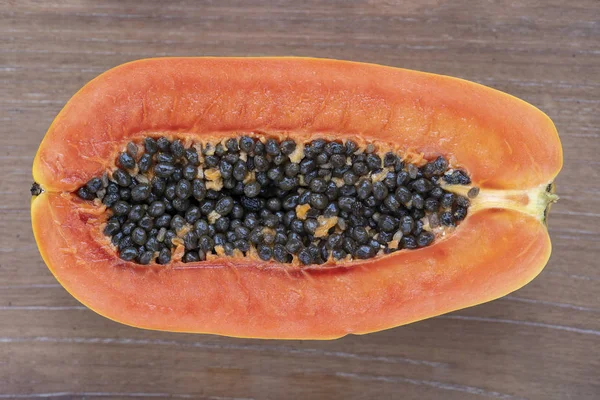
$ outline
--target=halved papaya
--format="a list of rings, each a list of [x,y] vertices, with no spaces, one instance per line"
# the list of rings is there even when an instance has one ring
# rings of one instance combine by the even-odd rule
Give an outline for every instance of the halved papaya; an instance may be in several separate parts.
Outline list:
[[[562,148],[552,120],[535,107],[501,92],[460,79],[370,64],[302,58],[168,58],[135,61],[109,70],[83,87],[56,117],[41,144],[33,164],[32,224],[41,255],[59,282],[82,303],[102,315],[125,324],[148,329],[217,334],[240,337],[295,339],[329,339],[387,329],[498,298],[523,286],[540,272],[550,256],[550,241],[545,224],[549,204],[556,200],[552,183],[562,166]]]

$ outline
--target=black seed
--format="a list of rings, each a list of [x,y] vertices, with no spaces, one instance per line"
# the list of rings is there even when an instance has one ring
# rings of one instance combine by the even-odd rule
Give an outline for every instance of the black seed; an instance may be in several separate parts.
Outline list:
[[[444,193],[441,200],[441,206],[444,208],[450,208],[454,202],[455,198],[454,194],[450,193]]]
[[[87,190],[91,193],[96,193],[103,188],[102,180],[100,178],[94,177],[87,182],[85,186]]]
[[[192,182],[192,194],[195,199],[199,201],[203,200],[207,194],[207,190],[205,185],[204,182],[199,179],[194,179]]]
[[[215,221],[215,228],[217,232],[222,232],[222,233],[226,232],[229,228],[230,223],[230,219],[227,217],[221,217]]]
[[[211,251],[214,247],[215,243],[212,238],[206,235],[199,235],[198,244],[198,246],[202,251],[207,252]]]
[[[120,215],[127,215],[131,209],[131,205],[125,202],[126,201],[119,200],[113,205],[112,209],[115,215],[119,216]]]
[[[225,145],[229,152],[238,152],[240,148],[239,147],[237,139],[231,138],[227,140]]]
[[[466,217],[467,213],[467,208],[463,207],[457,207],[455,211],[452,214],[453,219],[456,221],[458,221],[462,220]]]
[[[147,199],[151,192],[151,188],[149,184],[143,183],[142,183],[135,185],[131,190],[131,198],[133,201],[137,201],[139,202],[144,200]]]
[[[167,264],[170,262],[171,258],[171,251],[167,248],[163,248],[160,252],[157,260],[159,264]]]
[[[132,231],[131,235],[133,242],[139,245],[143,245],[146,243],[147,239],[147,235],[146,231],[142,228],[141,227],[137,227]]]
[[[468,191],[467,195],[469,199],[473,199],[473,198],[477,197],[480,191],[481,190],[477,187],[473,187]]]
[[[126,221],[121,228],[121,233],[122,231],[124,235],[131,235],[131,233],[135,228],[136,227],[135,222],[131,221]]]
[[[122,200],[130,200],[131,198],[131,190],[128,188],[121,188],[119,191],[119,195]]]
[[[236,248],[245,253],[246,251],[247,253],[250,249],[250,245],[248,241],[243,239],[239,239],[234,242],[235,249]]]
[[[248,153],[252,152],[254,147],[254,140],[251,138],[247,136],[243,136],[240,140],[239,144],[240,150],[241,150]]]
[[[182,179],[183,177],[183,168],[180,166],[175,166],[175,169],[173,173],[169,178],[170,181],[175,182],[176,182]]]
[[[118,158],[118,162],[121,167],[127,169],[132,169],[134,168],[136,164],[135,160],[130,154],[126,153],[120,153],[119,157]]]
[[[330,181],[327,186],[327,188],[325,192],[330,201],[336,200],[338,198],[339,194],[339,190],[336,184],[335,183]]]
[[[138,250],[134,247],[124,247],[120,252],[120,258],[125,261],[131,261],[135,259],[138,255]]]
[[[242,161],[237,161],[234,166],[232,173],[233,178],[237,180],[238,181],[243,181],[246,175],[247,171],[246,163]]]
[[[388,195],[388,188],[381,182],[375,182],[373,185],[373,194],[376,200],[384,200]]]
[[[197,251],[189,251],[185,253],[183,258],[182,259],[183,262],[187,263],[191,262],[195,262],[200,261],[200,258]]]
[[[216,167],[219,163],[220,159],[217,157],[213,155],[211,155],[205,157],[205,161],[204,162],[206,167],[208,168],[212,168]]]
[[[134,245],[130,235],[126,235],[122,237],[118,244],[118,247],[120,250],[125,248],[128,247],[133,247]]]
[[[315,160],[305,158],[305,159],[300,162],[300,173],[304,175],[305,175],[315,170],[317,166]]]
[[[170,147],[171,153],[177,158],[183,157],[185,150],[183,145],[180,140],[175,140],[171,143]]]
[[[111,243],[116,246],[118,245],[123,237],[124,236],[122,232],[117,232],[111,239]]]
[[[300,165],[296,163],[290,163],[285,165],[284,170],[286,176],[291,178],[297,176],[300,171]]]
[[[355,152],[358,148],[358,147],[357,143],[351,140],[347,140],[345,144],[345,152],[348,156],[349,155]]]
[[[208,234],[209,226],[206,220],[202,219],[200,219],[194,223],[194,229],[198,235],[199,236]]]
[[[393,172],[388,172],[388,173],[382,182],[387,186],[390,191],[394,190],[396,187],[396,174]]]
[[[292,140],[285,140],[281,143],[280,148],[281,152],[286,155],[290,155],[291,154],[295,151],[296,147],[296,143]]]
[[[302,243],[299,239],[295,238],[290,238],[286,244],[285,247],[287,251],[291,254],[296,254],[303,248],[303,244]]]
[[[154,169],[155,174],[159,177],[166,178],[170,177],[175,172],[175,168],[172,164],[160,163],[155,166]]]
[[[221,215],[224,216],[230,213],[233,208],[234,203],[232,198],[228,196],[224,197],[217,201],[215,208],[215,211]]]
[[[185,213],[185,219],[189,224],[193,224],[198,220],[201,218],[202,214],[200,208],[196,206],[190,206]]]
[[[232,218],[240,219],[244,216],[245,212],[243,207],[240,204],[236,203],[233,206],[231,213]]]
[[[457,195],[455,201],[456,205],[460,206],[458,207],[462,207],[466,208],[469,207],[470,203],[469,199],[468,198],[463,196]]]
[[[165,179],[158,177],[154,176],[156,177],[153,177],[151,183],[152,189],[152,193],[153,193],[160,196],[161,195],[165,192],[166,188],[166,183]]]
[[[443,212],[440,216],[440,221],[443,225],[448,226],[453,226],[455,225],[453,217],[451,212]]]
[[[139,220],[138,225],[139,226],[147,231],[149,231],[153,228],[154,224],[154,220],[150,217],[148,216],[144,216],[143,218]]]
[[[389,152],[385,154],[384,159],[384,167],[392,167],[396,165],[396,161],[397,163],[399,161],[398,157],[394,154],[390,152]]]
[[[184,246],[186,250],[192,250],[198,247],[198,238],[197,234],[193,231],[190,231],[185,234],[183,238]]]
[[[391,211],[396,211],[401,205],[400,201],[398,199],[394,194],[390,194],[385,198],[384,203]]]
[[[152,164],[152,159],[151,155],[147,154],[143,154],[140,158],[139,163],[138,161],[139,172],[143,173],[147,172],[150,168]]]
[[[406,205],[410,202],[412,198],[412,194],[410,190],[403,186],[401,186],[396,189],[395,194],[395,195],[399,202],[405,205]]]
[[[176,232],[180,231],[184,226],[185,225],[185,221],[183,217],[179,215],[176,215],[172,217],[170,224],[171,229],[175,231]]]
[[[223,246],[226,242],[226,238],[224,234],[222,233],[217,233],[213,235],[214,241],[214,245],[217,246]]]
[[[344,154],[345,152],[344,146],[342,144],[335,142],[330,142],[325,146],[325,150],[329,155],[338,154]]]
[[[313,257],[311,253],[307,248],[304,248],[298,252],[298,258],[302,264],[307,265],[311,264],[313,261]]]
[[[153,259],[154,255],[153,256],[153,251],[144,251],[139,255],[139,259],[138,259],[140,264],[145,265],[149,264]]]
[[[401,240],[400,241],[402,248],[409,249],[414,249],[418,247],[417,241],[416,240],[413,236],[409,235],[407,236],[403,236]]]
[[[127,187],[132,184],[131,176],[125,171],[121,169],[118,169],[113,172],[112,176],[113,178],[119,186],[123,187]]]
[[[424,208],[424,201],[423,197],[419,194],[414,194],[412,197],[412,207],[419,210]]]
[[[433,188],[433,184],[428,180],[424,178],[420,178],[413,182],[412,183],[412,187],[416,192],[421,193],[425,193],[429,192]]]
[[[367,157],[366,162],[368,167],[373,171],[381,168],[382,164],[382,160],[381,159],[378,155],[374,154],[369,154]]]
[[[153,217],[157,217],[162,215],[165,211],[166,207],[165,208],[165,203],[162,201],[153,201],[155,202],[151,203],[149,208],[148,209],[148,214],[149,214]]]
[[[354,240],[348,237],[345,237],[343,241],[342,247],[347,253],[354,254],[356,249],[356,244]]]
[[[181,199],[185,199],[189,198],[192,194],[192,185],[190,181],[183,179],[177,183],[175,190],[177,197]]]
[[[191,202],[187,199],[176,198],[172,200],[172,205],[174,209],[180,212],[185,212],[189,207],[190,203]]]
[[[367,231],[363,226],[358,226],[353,229],[352,235],[356,242],[360,244],[367,244],[370,239],[369,233]]]
[[[190,164],[188,164],[183,167],[182,174],[184,178],[190,181],[191,181],[195,178],[197,173],[197,169],[194,165]]]
[[[358,259],[366,259],[370,258],[374,256],[374,249],[370,246],[366,245],[362,245],[356,250],[355,255]]]
[[[175,158],[172,154],[168,153],[159,153],[156,155],[156,159],[157,163],[163,163],[170,164],[174,164],[175,160]]]
[[[429,194],[429,196],[430,196],[437,199],[443,196],[444,192],[440,187],[434,187]]]
[[[145,152],[151,155],[157,152],[158,150],[158,146],[156,141],[152,138],[149,137],[144,139],[144,146]]]
[[[323,210],[327,207],[329,202],[327,196],[321,193],[312,193],[310,196],[310,205],[314,208],[319,210]]]
[[[288,191],[286,190],[291,190],[297,187],[299,182],[297,177],[284,177],[278,184],[279,188]]]
[[[118,221],[116,220],[111,220],[109,221],[108,221],[103,231],[104,235],[109,236],[111,236],[117,233],[120,229],[120,225]]]
[[[268,139],[265,144],[265,147],[267,154],[274,156],[278,155],[280,154],[280,150],[278,142],[274,139]]]
[[[253,198],[259,195],[261,189],[261,185],[259,183],[255,182],[249,182],[244,188],[244,195],[250,198]]]
[[[338,205],[340,209],[349,212],[351,212],[353,206],[356,201],[357,200],[351,197],[340,197],[338,200]]]
[[[400,226],[400,231],[405,235],[411,233],[414,228],[414,221],[412,217],[410,216],[405,216],[400,219],[400,223],[399,228]]]
[[[268,170],[267,175],[271,180],[277,182],[281,180],[284,176],[284,172],[282,167],[275,167]]]
[[[397,219],[389,215],[383,215],[379,217],[378,225],[379,229],[384,232],[391,232],[397,229],[399,223],[398,223]]]
[[[456,170],[450,174],[446,174],[443,178],[446,182],[450,184],[454,184],[467,185],[471,183],[471,181],[467,174],[463,171],[459,170]]]
[[[254,166],[256,171],[261,172],[265,172],[268,170],[269,166],[269,162],[266,157],[265,157],[261,155],[258,155],[254,157]]]
[[[165,152],[169,152],[170,150],[171,142],[167,139],[163,137],[159,137],[156,142],[159,150]]]
[[[95,197],[95,195],[91,192],[89,190],[86,186],[81,186],[77,191],[77,195],[81,198],[85,200],[93,200]]]
[[[430,211],[430,212],[437,211],[439,208],[439,202],[437,199],[430,197],[425,200],[424,205],[425,210]]]
[[[185,157],[188,161],[189,165],[197,166],[200,164],[198,155],[197,150],[193,147],[192,147],[185,150]]]
[[[330,163],[333,168],[340,168],[345,166],[346,164],[346,156],[339,154],[335,154],[330,157],[329,161]]]
[[[130,221],[136,222],[140,220],[145,214],[145,212],[144,208],[140,205],[136,205],[131,208],[131,209],[128,214],[128,217]]]
[[[167,214],[163,214],[156,219],[155,224],[158,227],[166,227],[170,226],[171,220],[171,216]]]

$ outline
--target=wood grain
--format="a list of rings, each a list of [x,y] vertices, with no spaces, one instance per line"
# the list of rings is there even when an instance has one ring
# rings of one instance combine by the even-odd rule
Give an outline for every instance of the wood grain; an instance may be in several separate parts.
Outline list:
[[[150,398],[209,399],[351,398],[456,399],[591,399],[600,397],[600,172],[600,80],[600,4],[597,0],[563,1],[356,1],[190,1],[164,2],[67,0],[43,2],[27,1],[0,1],[0,218],[3,236],[0,245],[0,398],[113,399]],[[210,336],[141,331],[104,319],[79,304],[58,285],[41,260],[30,229],[29,196],[32,158],[50,122],[68,99],[85,83],[108,68],[138,58],[177,55],[298,55],[366,61],[463,77],[513,94],[543,109],[556,123],[565,149],[565,167],[557,181],[560,202],[551,210],[550,228],[554,249],[549,265],[530,285],[500,300],[415,324],[365,336],[352,336],[331,342],[242,340]]]

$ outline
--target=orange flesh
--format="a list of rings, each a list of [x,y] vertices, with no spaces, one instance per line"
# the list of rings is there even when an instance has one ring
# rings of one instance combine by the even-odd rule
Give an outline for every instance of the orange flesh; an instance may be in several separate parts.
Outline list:
[[[553,123],[539,110],[511,96],[459,79],[373,65],[314,59],[250,59],[178,58],[137,61],[112,69],[89,83],[65,106],[48,131],[34,161],[33,177],[46,191],[32,201],[32,217],[35,236],[44,260],[62,285],[81,302],[106,317],[134,326],[162,330],[213,333],[245,337],[323,339],[381,330],[494,299],[521,287],[541,271],[550,254],[550,240],[540,217],[506,209],[477,209],[450,235],[427,248],[398,252],[366,261],[300,268],[241,258],[217,258],[198,264],[173,264],[167,267],[143,267],[120,260],[101,233],[101,208],[82,201],[69,193],[107,169],[126,142],[153,133],[173,134],[204,140],[254,131],[306,140],[312,137],[393,143],[400,153],[423,154],[427,159],[442,154],[469,173],[475,185],[484,189],[527,190],[551,182],[562,166],[562,149]]]

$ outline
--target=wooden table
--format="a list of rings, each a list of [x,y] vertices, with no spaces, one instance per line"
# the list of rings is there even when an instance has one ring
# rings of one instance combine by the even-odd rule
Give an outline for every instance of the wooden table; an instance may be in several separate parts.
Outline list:
[[[0,219],[2,236],[0,250],[0,398],[112,399],[125,398],[277,399],[297,398],[508,399],[600,399],[600,129],[600,4],[597,0],[575,1],[386,1],[251,1],[163,2],[70,0],[52,2],[0,1]],[[550,231],[555,249],[549,264],[537,279],[524,288],[499,300],[422,322],[366,336],[353,336],[330,342],[294,341],[265,341],[144,331],[114,323],[84,308],[58,285],[40,258],[30,229],[29,196],[32,158],[47,128],[66,101],[91,78],[114,66],[133,59],[178,55],[301,55],[366,61],[463,77],[514,94],[544,110],[556,123],[564,145],[565,166],[556,183],[561,200],[551,211]]]

